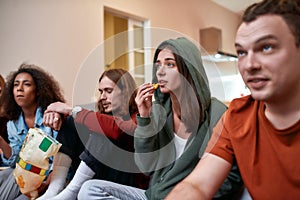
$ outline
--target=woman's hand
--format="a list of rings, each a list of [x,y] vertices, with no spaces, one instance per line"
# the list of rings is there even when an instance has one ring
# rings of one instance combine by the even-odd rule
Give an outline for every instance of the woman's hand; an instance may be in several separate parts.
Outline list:
[[[62,117],[59,113],[55,112],[45,112],[43,118],[43,124],[46,126],[48,126],[57,131],[59,130],[61,126],[63,121]]]
[[[51,104],[46,108],[48,109],[44,112],[43,121],[44,125],[47,126],[48,126],[55,130],[59,130],[62,124],[63,120],[61,115],[59,114],[68,115],[72,112],[72,107],[64,103],[60,102],[56,102]]]
[[[152,103],[153,91],[155,90],[151,83],[143,83],[139,88],[136,96],[135,101],[138,107],[139,113],[141,117],[148,117],[150,116],[150,112],[152,107]]]

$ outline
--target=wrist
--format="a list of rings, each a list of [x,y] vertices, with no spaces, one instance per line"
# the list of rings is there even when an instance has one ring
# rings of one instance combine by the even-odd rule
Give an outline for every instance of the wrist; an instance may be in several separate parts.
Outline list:
[[[81,110],[82,112],[82,107],[78,106],[76,106],[71,110],[70,115],[75,119],[77,115]]]
[[[140,114],[138,115],[142,118],[149,118],[149,115],[146,115]]]

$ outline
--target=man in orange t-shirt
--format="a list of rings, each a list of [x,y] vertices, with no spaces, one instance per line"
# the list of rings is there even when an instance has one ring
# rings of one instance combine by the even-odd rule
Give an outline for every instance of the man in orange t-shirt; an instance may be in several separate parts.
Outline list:
[[[251,96],[242,97],[231,102],[228,110],[223,116],[215,128],[213,135],[207,147],[206,152],[193,172],[173,189],[166,199],[211,199],[227,175],[232,166],[233,160],[236,160],[246,187],[252,199],[300,199],[300,164],[298,160],[300,152],[300,43],[300,0],[265,0],[249,7],[245,12],[237,32],[235,44],[238,60],[238,67],[245,83],[251,92]]]

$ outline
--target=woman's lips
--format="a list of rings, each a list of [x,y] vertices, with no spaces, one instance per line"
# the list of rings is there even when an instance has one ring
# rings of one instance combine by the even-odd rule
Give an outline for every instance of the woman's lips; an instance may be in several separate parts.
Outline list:
[[[158,82],[160,87],[162,87],[166,85],[167,83],[167,81],[161,80],[159,81]]]
[[[17,95],[16,98],[20,99],[24,98],[24,95]]]

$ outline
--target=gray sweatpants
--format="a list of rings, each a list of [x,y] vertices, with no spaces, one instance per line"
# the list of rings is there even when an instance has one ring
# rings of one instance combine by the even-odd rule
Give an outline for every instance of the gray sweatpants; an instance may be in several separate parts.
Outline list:
[[[0,171],[0,199],[3,200],[16,200],[14,199],[23,200],[29,200],[27,199],[29,198],[24,195],[22,195],[19,189],[19,187],[15,181],[15,179],[13,173],[14,168],[10,168]]]

